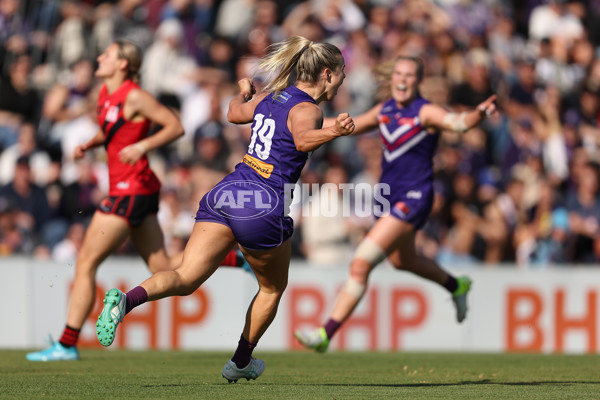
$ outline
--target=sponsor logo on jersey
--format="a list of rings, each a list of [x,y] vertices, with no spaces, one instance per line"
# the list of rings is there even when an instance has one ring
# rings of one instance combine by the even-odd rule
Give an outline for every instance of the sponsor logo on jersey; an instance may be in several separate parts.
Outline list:
[[[266,163],[248,154],[243,156],[242,162],[247,165],[253,169],[261,176],[265,178],[270,178],[272,172],[274,168],[272,164]]]
[[[397,116],[398,124],[401,125],[408,125],[412,127],[416,125],[420,122],[418,118],[419,117],[401,117]]]
[[[121,181],[116,184],[116,188],[119,189],[124,190],[129,189],[130,185],[130,183],[125,181]]]
[[[421,199],[422,197],[422,192],[417,190],[411,190],[407,192],[406,197],[410,199]]]
[[[293,95],[291,95],[285,91],[283,91],[278,94],[279,95],[273,96],[273,100],[283,104],[287,102],[292,96]]]
[[[108,110],[106,114],[105,121],[110,122],[116,122],[118,118],[119,110],[120,107],[118,106],[111,106]]]

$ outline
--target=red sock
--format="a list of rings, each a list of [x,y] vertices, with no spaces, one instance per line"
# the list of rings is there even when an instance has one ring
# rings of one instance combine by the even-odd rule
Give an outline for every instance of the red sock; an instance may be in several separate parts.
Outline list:
[[[222,263],[223,266],[229,266],[233,267],[238,266],[237,260],[237,256],[236,252],[238,252],[234,249],[229,252],[225,258]]]
[[[72,328],[67,325],[66,325],[62,335],[59,341],[59,343],[65,347],[72,347],[76,345],[80,333],[80,329],[76,329]]]

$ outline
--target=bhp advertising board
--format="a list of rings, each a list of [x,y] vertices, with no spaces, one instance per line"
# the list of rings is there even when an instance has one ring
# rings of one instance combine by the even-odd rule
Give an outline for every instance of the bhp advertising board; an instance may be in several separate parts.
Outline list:
[[[330,351],[441,351],[571,353],[598,353],[598,286],[600,271],[572,267],[525,270],[509,266],[468,268],[451,270],[455,275],[468,274],[474,282],[469,298],[470,311],[463,325],[455,321],[454,306],[448,293],[437,285],[382,264],[373,273],[369,289],[362,302],[332,342]],[[219,269],[201,288],[189,296],[169,298],[143,305],[127,316],[118,331],[112,349],[234,350],[243,326],[247,306],[258,288],[254,277],[242,270],[224,267]],[[74,267],[19,258],[0,263],[0,276],[3,282],[11,282],[5,294],[12,302],[3,306],[4,323],[13,329],[0,331],[0,348],[33,348],[46,346],[49,333],[57,339],[64,325]],[[316,326],[324,322],[333,306],[336,294],[346,279],[347,266],[323,269],[295,263],[291,266],[289,283],[275,320],[259,343],[258,350],[293,350],[301,348],[292,336],[295,329]],[[150,276],[139,259],[110,258],[99,270],[95,307],[82,333],[79,347],[100,347],[95,337],[95,320],[100,311],[104,292],[112,287],[128,290]]]

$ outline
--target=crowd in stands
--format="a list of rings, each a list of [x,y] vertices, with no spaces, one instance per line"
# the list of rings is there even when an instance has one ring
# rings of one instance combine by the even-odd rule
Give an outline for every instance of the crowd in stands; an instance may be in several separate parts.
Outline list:
[[[399,54],[422,57],[426,66],[422,96],[457,112],[473,107],[495,92],[500,112],[464,134],[442,132],[434,162],[436,198],[431,218],[418,235],[418,250],[447,266],[515,264],[533,269],[553,265],[593,264],[600,261],[599,135],[600,131],[600,1],[552,0],[286,0],[0,0],[0,255],[27,254],[43,259],[74,260],[87,224],[108,187],[104,148],[94,149],[83,161],[73,161],[73,149],[97,133],[95,101],[99,87],[93,75],[97,56],[115,39],[129,39],[145,50],[140,85],[178,113],[186,132],[182,139],[150,155],[152,167],[163,183],[159,216],[170,252],[181,250],[191,231],[199,199],[239,162],[249,143],[250,127],[229,124],[225,117],[229,100],[237,93],[237,80],[252,75],[260,90],[261,77],[254,74],[257,60],[265,54],[268,45],[293,35],[335,44],[344,52],[347,78],[334,102],[324,105],[326,117],[346,111],[353,115],[369,109],[382,95],[373,68]],[[294,256],[324,267],[345,262],[374,219],[363,215],[317,215],[301,204],[295,210]],[[335,183],[376,184],[382,150],[377,131],[366,135],[338,139],[313,153],[300,183],[315,184]],[[317,193],[322,202],[344,202],[342,190]],[[134,249],[126,243],[117,253],[130,254]]]

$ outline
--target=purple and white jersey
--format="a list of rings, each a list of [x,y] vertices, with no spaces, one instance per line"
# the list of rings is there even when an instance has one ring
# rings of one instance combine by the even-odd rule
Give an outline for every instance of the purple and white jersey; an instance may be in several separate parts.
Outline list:
[[[380,135],[383,145],[382,171],[381,182],[389,184],[393,191],[400,188],[417,189],[425,185],[431,185],[433,177],[433,159],[439,136],[437,132],[433,134],[428,132],[422,125],[418,115],[421,107],[429,102],[421,97],[417,97],[408,107],[399,108],[393,98],[384,103],[378,116]]]
[[[291,109],[296,105],[303,102],[310,102],[316,104],[314,99],[294,86],[289,86],[278,94],[271,94],[265,97],[257,106],[254,113],[254,120],[252,124],[252,135],[248,150],[242,161],[235,169],[240,171],[249,169],[253,170],[255,179],[260,181],[272,187],[277,192],[283,194],[284,185],[289,183],[295,184],[299,178],[302,170],[308,159],[308,153],[297,150],[293,137],[287,126],[288,115]]]
[[[421,124],[419,114],[421,107],[429,102],[421,97],[417,97],[409,106],[400,108],[394,99],[387,100],[383,105],[378,117],[380,136],[383,143],[382,172],[380,182],[389,185],[390,193],[386,198],[390,202],[392,215],[411,223],[418,229],[424,223],[430,212],[433,200],[433,158],[437,145],[439,132],[430,133]]]
[[[233,172],[228,175],[201,199],[195,221],[204,221],[218,223],[228,226],[241,246],[248,249],[261,250],[277,247],[287,240],[293,234],[293,221],[288,215],[289,201],[285,197],[286,184],[295,184],[308,158],[308,153],[298,151],[287,125],[288,114],[295,105],[304,102],[315,103],[314,99],[294,86],[290,86],[277,95],[269,94],[255,108],[251,140],[248,150]]]

